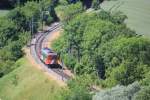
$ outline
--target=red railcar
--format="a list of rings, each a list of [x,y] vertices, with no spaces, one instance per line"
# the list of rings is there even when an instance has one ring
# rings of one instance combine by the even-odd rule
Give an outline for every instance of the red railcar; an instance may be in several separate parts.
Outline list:
[[[59,57],[58,54],[53,51],[49,48],[46,47],[41,49],[40,58],[46,65],[56,66],[60,65]]]

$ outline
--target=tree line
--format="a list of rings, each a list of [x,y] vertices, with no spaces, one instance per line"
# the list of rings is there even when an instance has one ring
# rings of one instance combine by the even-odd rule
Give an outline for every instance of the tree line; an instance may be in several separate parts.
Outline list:
[[[0,7],[1,8],[12,8],[16,6],[23,5],[27,2],[29,1],[40,2],[43,0],[1,0]],[[81,1],[84,7],[85,6],[86,8],[90,8],[92,6],[96,8],[100,5],[99,4],[103,2],[105,0],[63,0],[65,1],[69,3],[75,3]],[[61,3],[62,0],[53,0],[51,1],[58,2],[60,1]]]
[[[12,71],[14,69],[15,69],[13,65],[15,62],[17,60],[24,55],[24,52],[22,50],[23,47],[30,41],[32,37],[38,30],[42,28],[42,24],[41,23],[43,22],[48,25],[50,24],[56,19],[54,15],[55,15],[53,9],[54,5],[52,1],[50,0],[44,0],[39,3],[37,2],[28,2],[24,4],[26,5],[19,7],[19,6],[11,10],[6,16],[2,17],[0,17],[0,58],[0,77],[1,77]],[[50,14],[46,14],[45,11],[48,11],[49,13]],[[42,6],[41,4],[42,2]]]
[[[61,56],[66,65],[78,76],[91,75],[93,80],[93,84],[98,83],[102,88],[111,87],[118,85],[122,85],[127,86],[137,81],[139,82],[140,86],[145,87],[149,87],[148,79],[150,64],[149,59],[150,61],[150,40],[140,35],[136,34],[136,32],[127,27],[124,22],[127,16],[120,12],[107,12],[102,9],[98,11],[86,12],[81,3],[79,2],[75,4],[69,5],[67,3],[61,2],[62,5],[56,7],[56,12],[63,24],[63,31],[60,38],[53,43],[53,49],[61,53]],[[141,92],[135,91],[139,94],[136,96],[136,100],[142,100],[145,94],[146,98],[143,100],[148,100],[149,96],[147,95],[150,93],[145,91],[149,91],[148,89],[144,90],[145,89],[138,90]],[[70,95],[78,95],[71,100],[76,100],[75,98],[80,98],[80,93],[76,91],[73,92],[76,92]],[[92,83],[88,84],[85,90],[85,91],[89,91],[89,87],[90,87]],[[124,100],[132,100],[128,98]],[[82,76],[81,80],[85,78]],[[99,81],[98,79],[94,77],[99,77]],[[78,100],[83,100],[82,98]],[[89,82],[85,82],[85,84],[87,83]],[[88,96],[91,94],[87,94]],[[66,100],[68,99],[63,99]],[[97,100],[99,99],[94,99]]]

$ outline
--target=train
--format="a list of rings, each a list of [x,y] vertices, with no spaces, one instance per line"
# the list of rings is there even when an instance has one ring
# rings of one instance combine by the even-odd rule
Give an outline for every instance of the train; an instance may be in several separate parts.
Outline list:
[[[57,67],[61,68],[62,66],[60,58],[60,55],[49,48],[47,47],[45,47],[41,49],[40,54],[40,59],[42,62],[50,67],[56,67],[59,68]]]

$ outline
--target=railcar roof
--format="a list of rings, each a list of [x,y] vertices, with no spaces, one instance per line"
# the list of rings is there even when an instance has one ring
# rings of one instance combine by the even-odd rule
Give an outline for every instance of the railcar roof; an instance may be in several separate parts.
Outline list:
[[[57,55],[57,53],[53,52],[51,49],[46,47],[47,48],[42,48],[41,52],[47,55]]]

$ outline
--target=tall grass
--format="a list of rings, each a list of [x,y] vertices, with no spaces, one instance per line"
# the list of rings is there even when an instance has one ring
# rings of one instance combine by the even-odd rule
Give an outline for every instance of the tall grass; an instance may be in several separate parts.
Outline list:
[[[15,66],[19,67],[18,68],[12,72],[5,76],[1,79],[0,80],[0,98],[3,100],[55,100],[55,98],[58,92],[61,88],[53,81],[48,79],[43,73],[43,72],[39,70],[34,67],[31,66],[29,62],[28,62],[26,58],[22,58],[17,62]]]

